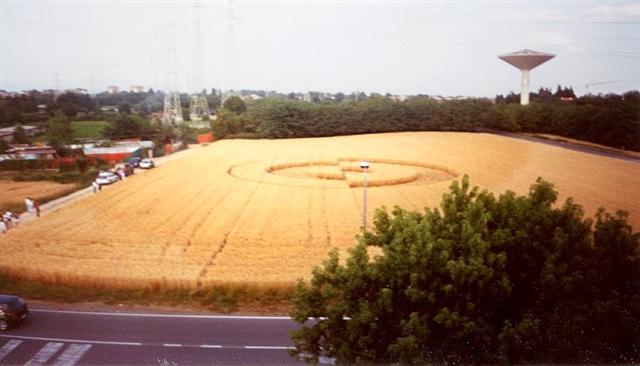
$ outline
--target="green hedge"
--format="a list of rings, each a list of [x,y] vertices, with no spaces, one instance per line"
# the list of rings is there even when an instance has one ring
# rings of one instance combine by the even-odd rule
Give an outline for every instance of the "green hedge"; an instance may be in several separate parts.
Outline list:
[[[2,160],[0,163],[0,171],[16,171],[33,170],[37,170],[52,169],[57,168],[53,160]]]

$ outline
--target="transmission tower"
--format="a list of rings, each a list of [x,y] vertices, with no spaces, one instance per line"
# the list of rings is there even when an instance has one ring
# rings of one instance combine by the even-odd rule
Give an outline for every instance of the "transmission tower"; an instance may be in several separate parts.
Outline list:
[[[163,124],[174,125],[183,122],[180,98],[180,94],[177,90],[176,86],[177,82],[176,77],[177,73],[176,58],[176,50],[174,38],[174,31],[173,26],[168,26],[168,38],[170,45],[167,50],[167,68],[166,81],[167,85],[165,95],[163,116],[162,118]]]
[[[237,74],[237,66],[238,62],[237,57],[237,41],[235,31],[236,18],[233,9],[233,0],[229,0],[228,5],[229,14],[227,19],[226,50],[226,62],[224,83],[223,87],[227,89],[227,91],[233,92],[236,86],[236,82],[235,78]]]
[[[202,5],[197,2],[193,4],[194,14],[194,35],[195,33],[192,57],[192,72],[191,87],[193,94],[191,95],[189,111],[191,120],[201,120],[206,116],[208,117],[210,113],[208,104],[204,90],[204,80],[202,42],[201,17]]]
[[[165,92],[163,119],[162,117],[163,124],[173,125],[182,122],[182,113],[181,109],[180,96],[179,92]]]

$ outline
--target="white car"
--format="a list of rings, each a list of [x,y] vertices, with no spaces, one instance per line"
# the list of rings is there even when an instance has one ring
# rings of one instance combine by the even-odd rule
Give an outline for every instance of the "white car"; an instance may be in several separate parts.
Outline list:
[[[139,166],[140,168],[145,169],[150,169],[156,166],[153,160],[151,159],[144,159],[140,161]]]
[[[116,175],[110,172],[100,172],[95,182],[101,185],[107,185],[118,181],[120,178]]]

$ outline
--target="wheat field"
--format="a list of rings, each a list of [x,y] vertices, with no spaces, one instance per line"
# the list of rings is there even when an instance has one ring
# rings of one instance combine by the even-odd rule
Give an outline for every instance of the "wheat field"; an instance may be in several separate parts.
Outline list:
[[[611,211],[625,209],[631,213],[630,220],[636,231],[640,225],[640,164],[496,135],[464,133],[422,132],[279,140],[223,140],[204,147],[197,147],[145,174],[139,174],[0,236],[0,246],[5,254],[0,257],[0,269],[26,277],[66,283],[126,287],[194,288],[201,286],[238,283],[264,285],[289,284],[299,278],[309,278],[313,267],[321,262],[334,246],[344,253],[353,245],[362,223],[363,189],[357,161],[366,160],[372,165],[368,176],[368,217],[370,222],[376,207],[396,205],[416,210],[437,205],[453,180],[468,173],[472,184],[500,193],[508,189],[524,195],[538,176],[555,183],[562,201],[572,195],[591,217],[601,205]]]
[[[0,207],[13,207],[20,208],[21,212],[25,210],[24,201],[25,197],[31,197],[38,201],[67,192],[73,189],[74,184],[62,184],[49,181],[19,182],[20,181],[2,180],[0,178]]]

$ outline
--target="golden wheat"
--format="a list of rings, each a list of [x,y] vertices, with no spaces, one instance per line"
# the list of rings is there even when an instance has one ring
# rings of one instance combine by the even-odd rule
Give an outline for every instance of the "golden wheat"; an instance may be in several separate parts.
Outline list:
[[[601,206],[610,210],[623,209],[631,212],[630,220],[636,230],[640,227],[640,168],[637,163],[579,152],[527,141],[487,134],[423,132],[280,140],[225,140],[189,151],[189,157],[177,157],[154,170],[130,178],[0,236],[0,246],[7,255],[0,256],[0,268],[21,276],[63,283],[79,283],[102,286],[166,288],[193,288],[204,285],[225,284],[286,284],[310,276],[311,269],[325,258],[328,251],[336,247],[344,254],[354,243],[362,222],[362,176],[357,161],[370,161],[367,217],[371,220],[376,207],[397,205],[416,210],[437,205],[454,178],[469,173],[472,183],[498,193],[509,189],[525,195],[536,178],[540,176],[554,183],[562,200],[572,195],[590,216]]]

